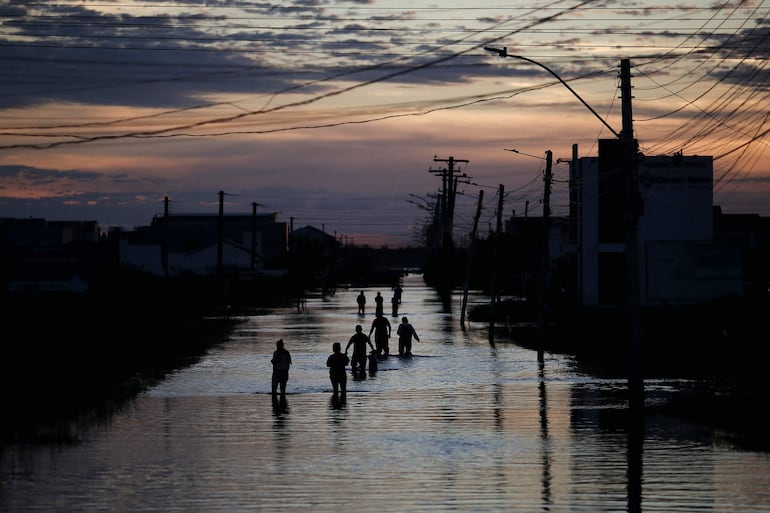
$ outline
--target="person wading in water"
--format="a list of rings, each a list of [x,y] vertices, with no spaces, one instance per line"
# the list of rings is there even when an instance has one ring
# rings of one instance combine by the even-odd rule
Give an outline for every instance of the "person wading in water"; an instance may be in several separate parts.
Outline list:
[[[332,347],[333,353],[327,358],[327,367],[329,368],[330,380],[332,384],[334,398],[341,392],[343,400],[346,395],[346,384],[347,382],[346,367],[350,362],[349,357],[341,352],[341,343],[335,342]]]
[[[389,354],[389,338],[391,335],[391,325],[389,321],[382,313],[378,313],[372,323],[369,335],[370,339],[374,331],[376,351],[377,355],[387,357]]]
[[[290,352],[285,349],[283,338],[276,341],[276,349],[273,354],[271,361],[273,366],[272,381],[272,396],[276,401],[278,389],[280,388],[281,399],[285,400],[286,387],[289,375],[289,368],[292,362]]]
[[[397,333],[399,337],[399,356],[411,356],[412,338],[419,342],[420,339],[412,325],[408,322],[408,318],[404,316],[401,320],[401,324],[397,327]]]
[[[365,315],[366,298],[363,291],[361,291],[356,300],[357,301],[358,309],[358,314],[360,315]]]
[[[351,337],[346,347],[345,352],[346,356],[351,345],[353,345],[353,352],[351,360],[352,373],[357,374],[361,377],[364,377],[368,358],[367,343],[372,350],[376,350],[375,349],[367,335],[363,333],[361,324],[355,326],[356,333]]]

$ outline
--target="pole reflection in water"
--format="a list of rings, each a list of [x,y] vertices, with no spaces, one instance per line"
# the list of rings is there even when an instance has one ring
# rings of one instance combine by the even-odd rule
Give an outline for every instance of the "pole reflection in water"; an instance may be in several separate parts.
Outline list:
[[[551,479],[549,446],[548,433],[548,414],[546,394],[545,371],[545,364],[539,353],[538,362],[538,382],[540,405],[540,424],[541,442],[542,464],[542,499],[543,509],[550,510],[551,499],[550,494]]]
[[[625,380],[600,378],[580,372],[571,357],[547,353],[539,355],[500,336],[491,347],[486,322],[460,329],[457,298],[449,305],[421,283],[420,276],[407,276],[399,312],[413,323],[422,340],[413,345],[414,358],[390,357],[380,361],[377,374],[360,380],[348,379],[346,402],[334,399],[326,363],[333,342],[347,343],[357,324],[370,325],[374,312],[358,317],[355,299],[360,289],[340,290],[332,297],[309,297],[303,308],[275,309],[243,320],[230,337],[190,368],[180,369],[102,425],[83,429],[79,444],[68,447],[9,446],[3,450],[0,511],[21,513],[47,511],[88,513],[99,511],[208,512],[331,513],[354,508],[357,513],[590,511],[595,512],[646,511],[697,513],[767,512],[770,501],[770,461],[767,454],[736,449],[722,443],[714,430],[659,415],[630,426]],[[272,405],[270,357],[280,337],[293,357],[285,404]],[[682,380],[651,380],[646,385],[651,398],[696,385]],[[487,303],[487,298],[472,292],[470,306]],[[367,298],[389,288],[364,287]]]

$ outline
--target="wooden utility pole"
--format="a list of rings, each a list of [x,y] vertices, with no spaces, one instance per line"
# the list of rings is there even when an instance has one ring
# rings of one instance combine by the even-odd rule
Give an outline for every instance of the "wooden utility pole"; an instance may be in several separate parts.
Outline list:
[[[429,172],[441,174],[442,180],[442,193],[438,204],[440,229],[442,239],[441,244],[444,249],[448,249],[453,246],[452,234],[453,224],[453,213],[458,180],[456,174],[461,172],[455,168],[455,163],[468,163],[468,160],[460,159],[456,159],[451,156],[447,159],[441,159],[434,157],[434,162],[443,162],[447,164],[447,168],[429,169]],[[466,177],[468,175],[464,174],[458,176]]]
[[[546,297],[550,264],[549,245],[550,217],[550,198],[552,178],[552,154],[551,150],[546,150],[546,164],[544,178],[543,212],[542,225],[541,266],[540,270],[539,291],[539,312],[537,325],[539,342],[539,348],[543,347],[542,337],[546,320],[546,312],[548,307]],[[540,350],[537,357],[541,358],[541,352]]]
[[[499,184],[497,215],[497,225],[494,237],[494,242],[492,254],[492,267],[490,308],[489,329],[489,339],[490,343],[494,344],[494,333],[497,297],[497,256],[502,236],[502,218],[504,191],[504,184]]]
[[[472,227],[470,244],[468,250],[467,263],[462,302],[460,323],[463,330],[465,329],[465,317],[469,285],[470,278],[472,267],[472,259],[474,255],[475,247],[476,243],[478,222],[481,214],[484,191],[480,189],[477,209],[474,218],[473,227]]]

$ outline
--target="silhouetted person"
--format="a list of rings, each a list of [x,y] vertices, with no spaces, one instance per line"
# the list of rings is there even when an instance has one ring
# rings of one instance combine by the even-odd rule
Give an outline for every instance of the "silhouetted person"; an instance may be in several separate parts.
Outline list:
[[[397,318],[398,314],[398,306],[400,302],[400,300],[394,295],[391,300],[392,308],[392,316]]]
[[[382,315],[383,313],[383,308],[384,298],[382,297],[380,292],[377,292],[376,296],[374,300],[375,300],[376,307],[375,312],[376,315]]]
[[[368,352],[366,347],[367,343],[371,349],[375,350],[368,336],[362,332],[362,327],[360,324],[355,326],[356,333],[351,337],[346,347],[345,352],[346,356],[351,345],[353,345],[353,352],[351,360],[351,365],[353,373],[359,373],[359,375],[363,376],[366,369],[367,357]]]
[[[363,291],[362,290],[358,296],[357,295],[358,314],[363,315],[365,314],[366,298]]]
[[[330,381],[331,381],[333,389],[333,393],[336,397],[340,391],[343,397],[346,395],[346,385],[347,381],[346,368],[350,361],[349,357],[345,354],[341,352],[341,345],[339,342],[335,342],[332,347],[333,353],[328,358],[326,363],[329,368]]]
[[[411,356],[412,338],[419,342],[420,340],[413,326],[408,322],[408,318],[405,316],[401,318],[401,323],[396,330],[399,337],[399,356]]]
[[[369,334],[370,340],[373,332],[374,332],[374,336],[376,352],[378,356],[388,356],[389,352],[389,338],[391,335],[391,325],[389,321],[382,313],[378,313],[372,323]]]
[[[285,399],[286,387],[289,375],[289,368],[292,362],[289,351],[284,348],[284,342],[282,338],[276,341],[276,349],[273,354],[271,361],[273,366],[272,381],[272,393],[273,399],[276,399],[278,390],[280,388],[281,399]]]
[[[399,305],[401,303],[402,291],[403,291],[402,287],[398,284],[397,284],[393,287],[394,295]]]

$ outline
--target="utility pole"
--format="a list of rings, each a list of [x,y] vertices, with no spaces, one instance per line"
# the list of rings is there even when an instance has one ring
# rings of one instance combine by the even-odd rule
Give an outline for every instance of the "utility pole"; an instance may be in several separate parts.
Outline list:
[[[547,286],[550,265],[549,244],[550,216],[550,197],[552,178],[552,150],[546,150],[546,164],[544,178],[543,212],[542,223],[541,266],[540,272],[539,289],[539,313],[537,326],[539,343],[540,349],[543,345],[542,337],[546,320],[547,300],[546,302]],[[542,358],[542,349],[538,350],[538,358]]]
[[[623,151],[623,169],[625,176],[624,212],[626,244],[626,275],[627,316],[629,343],[629,373],[628,378],[629,400],[629,416],[627,449],[628,485],[628,511],[642,511],[637,505],[641,503],[642,491],[642,472],[643,466],[642,455],[644,440],[644,383],[642,369],[642,320],[640,304],[638,220],[643,207],[638,187],[638,143],[633,134],[632,101],[630,71],[630,61],[622,58],[620,74],[621,83],[622,129],[620,138]]]
[[[472,268],[472,259],[474,254],[476,242],[478,222],[481,214],[484,191],[480,189],[477,209],[474,218],[473,227],[472,227],[470,244],[468,250],[466,273],[463,294],[460,325],[463,330],[465,329],[465,322],[464,324],[466,310],[470,276]]]
[[[451,156],[447,159],[441,159],[434,157],[433,162],[443,162],[447,164],[447,168],[429,169],[429,172],[441,174],[442,180],[442,192],[438,206],[439,212],[439,220],[442,239],[441,244],[444,249],[450,249],[453,245],[452,237],[453,219],[453,213],[458,180],[456,174],[461,172],[455,168],[455,164],[460,163],[468,163],[468,160],[460,159],[456,159]],[[463,172],[462,177],[468,177]]]
[[[494,333],[497,297],[498,296],[497,287],[497,256],[502,236],[502,218],[504,191],[504,184],[499,184],[497,215],[497,224],[494,238],[494,242],[492,254],[492,267],[490,308],[489,331],[489,341],[494,346]]]
[[[642,327],[640,307],[638,219],[640,214],[641,204],[638,187],[637,170],[638,143],[633,134],[632,99],[629,59],[622,59],[620,75],[621,83],[622,129],[620,137],[623,149],[623,163],[625,178],[624,214],[626,225],[626,285],[627,315],[629,343],[629,375],[628,382],[631,400],[630,406],[642,408],[643,404],[643,383],[641,366],[642,340]]]

